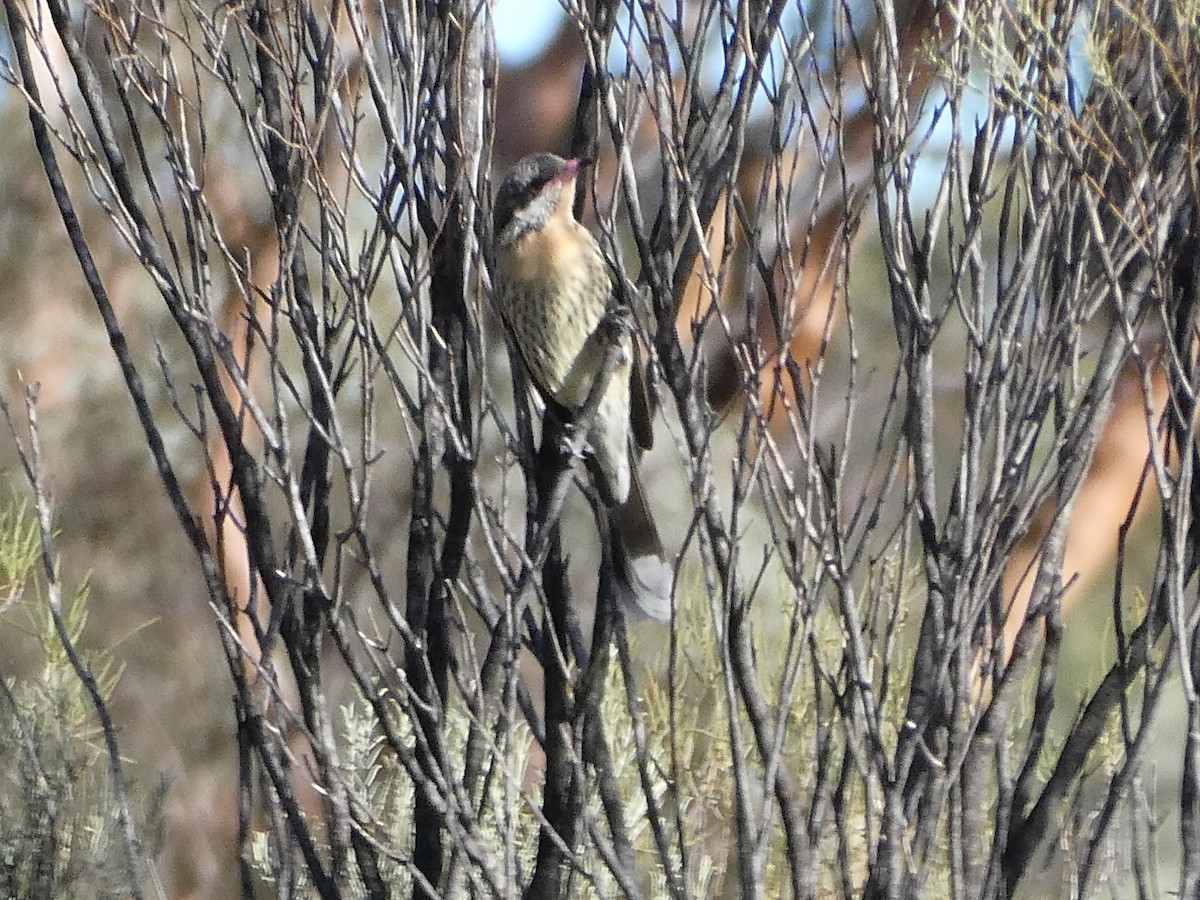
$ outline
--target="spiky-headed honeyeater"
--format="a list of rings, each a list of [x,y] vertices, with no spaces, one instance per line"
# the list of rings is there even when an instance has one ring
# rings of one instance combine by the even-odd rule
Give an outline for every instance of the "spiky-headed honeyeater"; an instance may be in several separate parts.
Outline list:
[[[568,416],[583,406],[602,368],[609,346],[601,327],[616,301],[612,273],[594,236],[574,218],[572,209],[580,163],[547,153],[526,156],[509,169],[498,188],[494,206],[495,269],[494,294],[499,313],[536,387],[545,399]],[[623,331],[617,365],[602,395],[586,439],[599,496],[609,506],[619,597],[627,617],[669,619],[672,573],[638,477],[631,428],[631,379],[634,353],[632,336]]]

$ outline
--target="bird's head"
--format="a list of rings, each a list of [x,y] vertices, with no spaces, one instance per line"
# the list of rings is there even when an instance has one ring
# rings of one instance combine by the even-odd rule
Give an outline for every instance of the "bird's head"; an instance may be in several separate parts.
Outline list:
[[[499,247],[511,246],[526,232],[543,227],[548,220],[558,213],[569,215],[574,196],[574,185],[579,169],[579,161],[574,159],[566,160],[549,152],[526,156],[511,167],[505,175],[496,194],[493,213],[494,236]]]

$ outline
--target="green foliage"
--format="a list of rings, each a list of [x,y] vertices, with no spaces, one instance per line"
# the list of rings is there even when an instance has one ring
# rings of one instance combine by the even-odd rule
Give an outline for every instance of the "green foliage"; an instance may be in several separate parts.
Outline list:
[[[28,515],[26,502],[14,500],[0,510],[0,610],[4,609],[22,593],[26,582],[36,563],[40,550],[36,521]]]
[[[36,524],[31,521],[24,504],[14,502],[0,512],[0,593],[6,615],[0,627],[20,627],[35,638],[40,649],[38,671],[30,678],[5,678],[0,695],[0,839],[0,896],[109,897],[128,895],[128,871],[108,762],[90,699],[70,663],[46,603],[33,587],[33,574],[40,550]],[[110,652],[98,651],[83,654],[105,698],[110,696],[120,675]],[[63,610],[63,622],[73,644],[82,636],[87,619],[87,586],[80,586]],[[162,788],[141,802],[139,831],[156,836],[161,835]]]
[[[661,631],[632,629],[633,656],[641,661],[635,719],[620,666],[610,663],[600,705],[604,733],[623,803],[626,827],[646,896],[667,896],[667,877],[683,878],[687,897],[722,897],[736,876],[736,834],[733,772],[739,768],[761,782],[767,770],[742,707],[737,707],[744,757],[736,759],[720,645],[705,602],[684,603],[679,607],[677,658],[669,667]],[[780,758],[800,795],[813,803],[817,838],[812,847],[818,896],[837,896],[862,889],[882,815],[883,774],[863,746],[861,712],[844,702],[852,676],[844,662],[844,633],[836,603],[830,600],[802,615],[784,580],[762,580],[758,599],[765,626],[756,631],[756,665],[772,706],[789,710]],[[412,851],[414,783],[381,736],[372,705],[362,698],[341,708],[339,747],[343,776],[354,803],[367,814],[391,853],[380,855],[381,872],[392,895],[405,896],[413,887],[407,861]],[[491,858],[503,862],[507,883],[523,883],[532,871],[539,834],[542,768],[534,742],[519,713],[514,727],[490,728],[486,778],[474,797],[483,841]],[[877,652],[870,672],[880,711],[876,724],[886,760],[893,758],[910,688],[914,642],[904,630],[921,578],[887,555],[867,575],[855,597]],[[573,898],[621,897],[620,886],[584,832],[568,890]],[[770,821],[762,885],[765,897],[790,895],[789,870],[783,828]],[[950,823],[947,811],[935,844],[925,897],[952,896]],[[447,709],[448,755],[460,773],[472,713],[459,702]],[[1004,753],[1019,755],[1032,717],[1032,680],[1009,721]],[[1096,750],[1089,772],[1103,779],[1122,761],[1116,718]],[[261,879],[272,884],[280,860],[266,833],[258,834],[252,845],[252,862]],[[678,596],[702,598],[703,584],[699,566],[683,565]],[[593,783],[582,819],[608,832],[606,815]],[[661,853],[647,814],[646,787],[661,815],[667,853]],[[403,744],[413,746],[414,730],[398,705],[393,709]],[[648,785],[642,785],[635,734],[645,741]],[[986,803],[997,803],[997,788],[990,775],[981,790]],[[348,896],[366,896],[361,884],[341,885]],[[300,870],[300,896],[313,895]]]
[[[625,825],[647,896],[666,896],[667,865],[675,877],[686,877],[685,894],[699,898],[720,896],[736,869],[735,814],[732,772],[740,765],[762,778],[765,762],[752,750],[748,759],[735,760],[719,645],[706,604],[682,603],[677,621],[679,656],[671,673],[660,633],[631,630],[633,656],[645,662],[638,674],[637,704],[647,756],[649,790],[660,813],[667,843],[666,863],[651,828],[634,737],[638,732],[620,666],[609,664],[600,706],[604,732],[625,811]],[[381,872],[392,895],[405,896],[411,889],[411,875],[402,861],[412,852],[414,782],[381,737],[372,707],[362,698],[341,708],[340,752],[345,782],[396,854],[380,855]],[[516,868],[504,874],[519,884],[532,872],[539,834],[542,770],[529,729],[517,714],[515,727],[492,729],[485,783],[476,796],[482,835],[490,856]],[[801,677],[788,701],[792,713],[783,753],[785,766],[800,776],[800,788],[807,794],[814,790],[817,730],[833,726],[835,748],[828,750],[830,761],[841,766],[847,751],[837,708],[828,695],[818,705],[810,678]],[[836,891],[841,884],[835,866],[839,841],[845,841],[855,871],[865,871],[868,849],[868,812],[863,785],[852,779],[844,800],[843,818],[859,823],[849,835],[840,835],[830,809],[827,837],[816,851],[824,862],[820,877],[821,890]],[[620,897],[619,884],[586,838],[568,890],[573,898]],[[842,635],[834,608],[828,603],[815,618],[798,621],[798,634],[808,637],[821,669],[838,673]],[[764,629],[758,655],[765,684],[779,685],[789,643],[787,629]],[[787,895],[787,849],[781,828],[775,827],[765,868],[765,896]],[[460,702],[447,709],[448,754],[460,772],[472,715]],[[273,885],[279,857],[264,831],[252,841],[251,860],[256,873]],[[698,566],[685,566],[680,577],[680,596],[703,596],[703,575]],[[593,782],[582,820],[597,822],[607,832],[605,814]],[[903,712],[903,689],[888,694],[887,712],[898,721]],[[780,607],[764,610],[774,617],[790,618],[794,601],[780,589]],[[412,747],[413,726],[396,707],[402,742]],[[302,896],[314,895],[303,871],[297,873]],[[341,885],[350,897],[366,896],[361,884]],[[870,602],[888,579],[881,578],[864,592]],[[754,745],[745,716],[738,720],[747,746]],[[678,853],[682,847],[689,855],[685,873]]]

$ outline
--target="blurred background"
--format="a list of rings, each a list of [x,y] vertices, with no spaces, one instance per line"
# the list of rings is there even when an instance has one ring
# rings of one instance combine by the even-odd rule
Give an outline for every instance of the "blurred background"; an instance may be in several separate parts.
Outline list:
[[[91,588],[84,645],[109,650],[122,670],[111,704],[131,776],[144,786],[167,778],[162,872],[168,897],[229,896],[236,845],[236,765],[228,669],[196,559],[160,486],[113,354],[51,198],[30,135],[24,100],[8,82],[0,88],[0,385],[12,402],[27,385],[37,385],[42,437],[64,583]],[[843,394],[854,391],[857,421],[888,421],[899,354],[874,201],[852,207],[858,231],[849,237],[840,230],[858,194],[811,189],[797,207],[804,253],[818,260],[844,250],[844,271],[800,286],[808,298],[801,314],[773,340],[803,364],[824,367],[823,400],[812,405],[812,425],[817,441],[841,439]],[[1160,536],[1152,499],[1133,505],[1149,448],[1141,375],[1118,387],[1094,467],[1076,508],[1084,530],[1073,532],[1063,573],[1077,573],[1064,600],[1065,624],[1058,727],[1074,722],[1079,704],[1114,660],[1113,602],[1133,602],[1150,580]],[[528,151],[568,152],[586,53],[576,25],[553,0],[496,0],[491,10],[499,61],[491,180]],[[135,355],[152,372],[161,357],[181,376],[175,390],[188,392],[184,347],[154,288],[122,242],[92,208],[93,246]],[[923,3],[897,4],[911,28],[912,81],[914,198],[934,204],[947,153],[972,154],[939,103],[941,81],[928,36],[948,23]],[[241,172],[237,143],[210,132],[208,188],[231,242],[257,264],[256,278],[272,278],[271,209],[257,172]],[[731,340],[694,329],[715,299],[700,286],[685,294],[677,322],[682,341],[705,345],[713,406],[720,409],[742,389]],[[938,355],[938,460],[956,460],[965,406],[961,355],[950,324]],[[678,546],[688,528],[686,484],[671,450],[673,422],[659,425],[666,444],[645,462],[669,543]],[[7,608],[0,623],[0,657],[6,679],[36,673],[40,657],[28,608]],[[1177,702],[1158,713],[1151,779],[1164,796],[1177,796],[1184,722]],[[841,160],[849,187],[870,190],[871,124],[860,109],[846,109]],[[170,422],[166,394],[153,399],[163,412],[169,452],[199,497],[207,481],[195,440],[180,421]],[[374,524],[399,536],[384,558],[394,574],[404,565],[404,489],[392,485]],[[860,456],[849,458],[847,509],[871,497],[879,474],[871,446],[862,443]],[[26,492],[11,439],[0,435],[0,486],[16,497]],[[616,167],[602,159],[587,222],[614,216],[606,184]],[[1015,597],[1043,536],[1034,531],[1011,567],[1005,590]],[[1091,84],[1083,32],[1076,32],[1070,66],[1081,95]],[[991,98],[985,84],[968,93],[965,116],[986,116]],[[768,128],[747,150],[749,172],[771,152]],[[487,353],[501,373],[507,364],[499,332],[491,323]],[[820,32],[821,3],[788,11]],[[1114,583],[1118,534],[1130,523],[1119,588]],[[1177,822],[1169,806],[1158,822],[1165,833]],[[1173,866],[1169,841],[1160,861],[1166,872]],[[779,386],[764,385],[764,408]],[[862,87],[850,87],[845,96],[862,100]],[[714,298],[736,309],[738,296]],[[765,525],[746,526],[762,540]]]

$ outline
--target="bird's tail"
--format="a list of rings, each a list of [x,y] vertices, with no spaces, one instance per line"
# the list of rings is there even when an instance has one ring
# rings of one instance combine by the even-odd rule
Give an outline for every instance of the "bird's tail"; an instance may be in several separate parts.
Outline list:
[[[668,559],[648,505],[636,463],[630,459],[631,483],[628,499],[609,510],[609,525],[612,541],[618,597],[627,620],[634,621],[649,619],[665,622],[670,619],[673,568]]]

